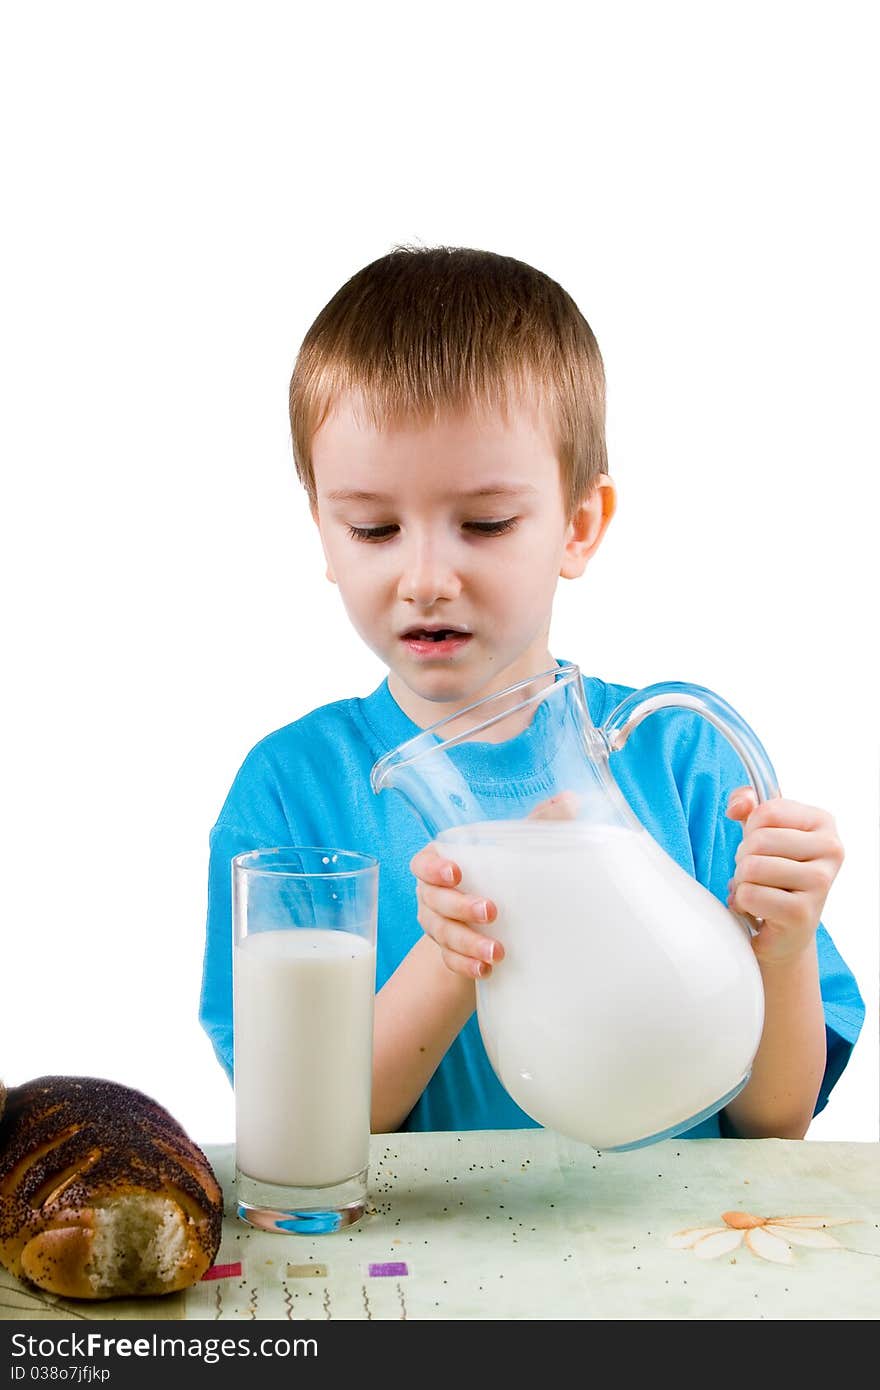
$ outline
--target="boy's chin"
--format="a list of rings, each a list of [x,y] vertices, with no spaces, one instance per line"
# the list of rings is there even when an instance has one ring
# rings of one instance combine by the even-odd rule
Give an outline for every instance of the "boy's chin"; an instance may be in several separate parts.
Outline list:
[[[509,678],[499,678],[497,667],[484,668],[481,663],[479,669],[457,670],[412,671],[391,668],[389,679],[390,689],[407,712],[424,727],[429,727],[450,715],[462,710],[495,693],[518,678],[515,672]]]
[[[405,687],[410,696],[437,707],[437,720],[444,716],[443,706],[453,706],[458,708],[467,703],[479,699],[490,678],[490,672],[444,668],[438,666],[433,669],[412,669],[400,663],[395,663],[390,669],[394,684]]]

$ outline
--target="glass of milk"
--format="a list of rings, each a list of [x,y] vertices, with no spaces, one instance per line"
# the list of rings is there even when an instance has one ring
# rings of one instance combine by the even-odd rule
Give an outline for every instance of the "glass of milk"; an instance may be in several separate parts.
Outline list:
[[[360,1219],[366,1207],[370,1130],[373,1011],[375,990],[378,862],[369,856],[334,848],[280,847],[240,854],[232,860],[235,1138],[237,1213],[245,1223],[267,1230],[312,1235],[340,1230]]]

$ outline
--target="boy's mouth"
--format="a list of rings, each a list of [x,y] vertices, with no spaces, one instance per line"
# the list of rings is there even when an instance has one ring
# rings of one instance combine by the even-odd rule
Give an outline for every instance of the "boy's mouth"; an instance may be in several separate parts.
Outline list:
[[[438,658],[448,656],[459,650],[470,641],[472,634],[464,630],[440,626],[414,626],[401,634],[401,639],[411,654],[419,657]]]

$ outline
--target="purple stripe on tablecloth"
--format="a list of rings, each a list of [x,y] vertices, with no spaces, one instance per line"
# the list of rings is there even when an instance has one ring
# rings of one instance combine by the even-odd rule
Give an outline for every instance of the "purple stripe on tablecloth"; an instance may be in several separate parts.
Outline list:
[[[380,1262],[368,1264],[368,1272],[370,1277],[385,1277],[404,1276],[408,1275],[408,1267],[406,1262]]]

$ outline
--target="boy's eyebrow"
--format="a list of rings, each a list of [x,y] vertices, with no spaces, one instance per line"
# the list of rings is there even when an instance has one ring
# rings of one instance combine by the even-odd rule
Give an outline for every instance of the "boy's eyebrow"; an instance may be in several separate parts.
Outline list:
[[[470,499],[486,497],[513,497],[537,493],[537,489],[532,484],[509,484],[500,482],[487,484],[459,494],[463,497]],[[374,503],[386,503],[395,500],[388,495],[357,489],[335,489],[325,494],[328,501],[358,501]]]

